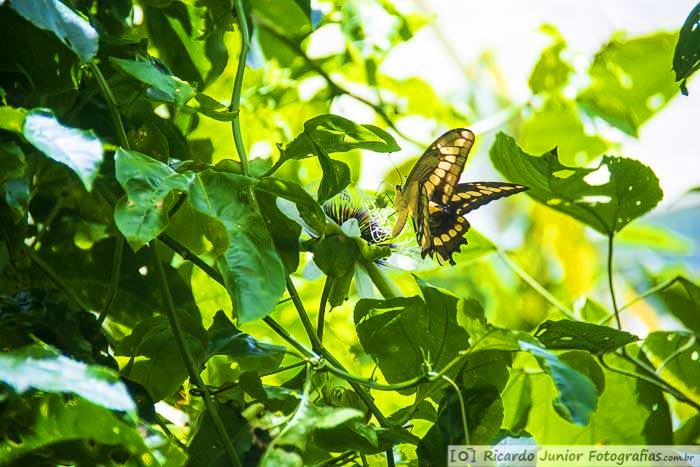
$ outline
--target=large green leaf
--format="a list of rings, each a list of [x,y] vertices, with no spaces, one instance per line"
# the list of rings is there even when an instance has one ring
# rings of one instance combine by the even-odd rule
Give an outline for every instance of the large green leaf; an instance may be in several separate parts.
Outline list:
[[[184,453],[166,443],[160,433],[127,421],[112,411],[79,398],[68,401],[56,394],[39,400],[31,414],[31,431],[21,433],[17,439],[12,440],[6,439],[0,442],[0,464],[6,465],[14,462],[18,465],[30,465],[22,461],[22,457],[38,450],[40,454],[35,461],[49,462],[53,458],[56,463],[64,463],[71,458],[81,456],[81,445],[68,445],[68,449],[61,450],[61,443],[84,442],[83,448],[92,446],[92,449],[83,450],[83,465],[107,465],[113,463],[115,458],[128,459],[138,465],[153,466],[180,466],[184,464]],[[99,446],[106,446],[105,451],[101,450]]]
[[[392,298],[387,300],[361,299],[357,304],[354,313],[354,320],[359,338],[364,350],[374,358],[388,383],[402,382],[421,375],[425,372],[425,363],[430,363],[434,369],[440,369],[460,352],[468,347],[468,335],[456,322],[456,312],[457,298],[418,279],[424,300],[417,296]],[[415,387],[403,391],[408,394],[416,391]]]
[[[543,50],[531,73],[528,84],[534,94],[543,93],[552,93],[562,88],[567,84],[569,77],[573,71],[573,67],[561,57],[561,53],[566,49],[566,42],[558,31],[551,26],[543,26],[541,29],[552,37],[553,43]]]
[[[187,369],[168,321],[165,317],[159,316],[143,320],[136,325],[131,334],[123,339],[117,348],[117,353],[135,358],[134,362],[130,364],[122,371],[128,378],[139,383],[146,388],[154,401],[158,401],[170,396],[179,388],[188,376]],[[186,313],[178,312],[178,317],[184,332],[184,340],[197,366],[204,362],[207,345],[207,335],[198,319]]]
[[[39,2],[15,1],[10,2],[10,6],[21,15],[39,28],[50,31],[56,35],[63,43],[77,54],[83,63],[89,62],[97,54],[99,37],[97,32],[86,19],[72,10],[59,0],[43,0]]]
[[[528,334],[497,327],[487,322],[484,312],[479,303],[474,300],[461,300],[457,307],[457,322],[466,329],[470,337],[470,352],[490,350],[517,351],[524,351],[534,356],[538,361],[541,367],[549,374],[558,391],[558,395],[554,401],[554,405],[562,417],[576,424],[585,425],[588,421],[591,413],[597,405],[597,391],[592,381],[585,375],[573,368],[555,354],[544,348],[540,342]]]
[[[206,171],[197,175],[190,191],[189,201],[195,209],[221,222],[228,233],[229,245],[223,255],[218,258],[219,268],[223,275],[225,284],[234,304],[234,311],[240,323],[259,319],[270,313],[280,299],[285,287],[285,272],[283,263],[274,248],[273,243],[264,221],[256,211],[248,198],[254,180],[238,175]]]
[[[110,63],[120,71],[138,80],[151,86],[149,94],[153,99],[173,103],[179,106],[184,104],[196,95],[196,91],[190,85],[156,65],[152,59],[148,60],[141,58],[134,60],[129,60],[110,57]]]
[[[492,161],[497,169],[509,180],[529,187],[527,194],[543,204],[577,219],[604,234],[611,235],[619,230],[636,218],[641,216],[656,206],[663,196],[657,177],[651,169],[636,160],[624,158],[605,156],[598,168],[580,168],[563,165],[559,160],[555,150],[538,157],[526,153],[519,148],[514,139],[500,132],[490,151]]]
[[[115,167],[116,177],[125,192],[125,196],[118,201],[115,207],[115,220],[118,227],[133,249],[137,251],[156,237],[167,228],[169,219],[168,212],[176,200],[174,193],[187,193],[194,178],[191,173],[179,174],[165,164],[136,151],[119,148],[115,155]]]
[[[673,66],[676,76],[676,81],[680,81],[680,89],[683,94],[687,95],[686,81],[700,66],[700,3],[698,3],[688,16],[685,21],[682,28],[674,51],[673,62]]]
[[[632,334],[605,326],[570,320],[563,320],[553,321],[547,320],[538,327],[534,334],[548,349],[558,350],[569,349],[581,349],[596,355],[607,353],[640,339]]]
[[[36,92],[48,97],[65,93],[69,93],[78,87],[80,72],[80,58],[69,49],[51,32],[36,28],[31,23],[20,16],[10,8],[0,8],[0,29],[3,35],[3,52],[0,56],[0,68],[6,71],[11,71],[21,74],[31,85],[31,89]],[[30,5],[35,2],[21,2],[26,5]],[[26,52],[31,49],[31,53]]]
[[[685,277],[679,277],[674,285],[662,291],[658,294],[669,312],[679,320],[687,329],[700,335],[700,287]]]
[[[14,388],[19,393],[23,393],[33,388],[47,392],[75,394],[98,405],[114,410],[133,411],[136,407],[126,388],[113,371],[98,365],[89,365],[60,355],[55,350],[37,345],[32,345],[8,352],[0,353],[0,380]]]
[[[672,71],[672,58],[676,35],[671,33],[658,33],[628,40],[615,39],[598,52],[589,70],[591,85],[577,97],[578,102],[590,113],[601,117],[614,126],[631,135],[636,136],[639,127],[659,110],[678,92]]]
[[[76,173],[88,191],[92,190],[92,186],[103,160],[103,149],[101,141],[92,130],[82,130],[64,126],[49,109],[34,109],[28,113],[24,121],[23,132],[24,137],[35,147],[48,157],[67,166]]]
[[[671,426],[668,407],[660,390],[644,381],[614,372],[605,371],[605,389],[598,401],[596,410],[592,413],[588,424],[584,426],[574,424],[562,418],[560,413],[551,405],[556,389],[547,376],[532,371],[532,367],[527,366],[532,389],[531,394],[532,403],[525,429],[534,436],[539,444],[665,444],[670,442]],[[633,369],[629,364],[613,355],[605,358],[609,365],[629,371]]]
[[[675,332],[657,331],[649,334],[644,342],[644,348],[649,358],[656,367],[659,374],[668,381],[697,403],[700,403],[700,356],[700,345],[697,341],[697,334],[685,332]]]
[[[447,453],[449,445],[488,445],[492,443],[498,432],[503,418],[503,407],[499,392],[494,386],[486,385],[468,388],[462,391],[462,396],[466,410],[466,425],[469,432],[468,443],[465,437],[461,406],[455,390],[448,391],[446,396],[441,400],[438,410],[438,420],[430,429],[418,445],[417,452],[420,464],[433,466],[448,465]]]

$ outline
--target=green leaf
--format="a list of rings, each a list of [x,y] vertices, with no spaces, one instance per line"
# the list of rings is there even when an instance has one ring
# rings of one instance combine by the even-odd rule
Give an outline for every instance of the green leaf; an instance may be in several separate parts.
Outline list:
[[[61,124],[51,111],[47,109],[32,109],[26,116],[23,128],[23,135],[30,143],[48,157],[67,166],[76,173],[88,191],[92,190],[92,186],[103,160],[103,150],[102,143],[92,130],[86,131],[65,126]]]
[[[589,378],[594,384],[599,396],[604,392],[605,386],[605,377],[602,369],[598,363],[597,359],[592,356],[592,354],[581,350],[573,350],[571,351],[562,353],[558,355],[561,360],[572,368]]]
[[[168,212],[176,200],[175,193],[187,193],[194,179],[191,173],[179,174],[165,164],[136,151],[119,148],[115,155],[115,169],[116,177],[125,192],[125,196],[120,199],[115,207],[115,220],[118,227],[133,249],[137,251],[155,238],[167,228],[169,220]]]
[[[538,327],[534,334],[542,344],[549,349],[554,350],[576,349],[585,350],[595,355],[599,355],[613,351],[639,339],[638,337],[624,331],[617,330],[607,326],[601,326],[594,324],[569,320],[563,320],[553,321],[547,320]]]
[[[527,371],[517,370],[513,370],[507,384],[502,393],[502,400],[504,407],[504,418],[502,423],[502,427],[513,432],[519,432],[525,429],[532,405],[532,384],[530,375]]]
[[[658,294],[669,312],[679,320],[687,329],[700,335],[700,287],[693,282],[684,277],[679,277],[676,283]],[[657,280],[656,282],[662,282]]]
[[[157,66],[153,61],[139,57],[135,60],[129,60],[110,57],[110,63],[118,70],[138,80],[151,86],[149,94],[156,100],[173,103],[178,106],[183,105],[195,96],[196,92],[187,82],[183,81],[170,73],[163,70],[163,66]]]
[[[27,112],[24,108],[16,108],[9,106],[0,106],[0,129],[6,130],[18,134],[22,135],[22,129]]]
[[[529,187],[527,194],[543,204],[577,219],[604,234],[611,235],[620,230],[631,221],[651,210],[661,199],[663,195],[656,176],[650,168],[635,160],[623,158],[604,156],[600,165],[593,169],[572,167],[561,164],[555,150],[538,157],[527,154],[518,147],[514,139],[500,132],[490,151],[492,160],[496,168],[510,181],[523,184]]]
[[[532,406],[530,411],[526,430],[533,435],[539,444],[584,444],[588,445],[603,444],[665,444],[670,442],[670,420],[667,405],[660,390],[644,381],[605,370],[605,389],[598,401],[597,409],[592,413],[587,426],[579,426],[564,420],[551,404],[556,389],[547,376],[529,371],[529,375],[532,386]],[[634,370],[631,365],[612,354],[606,357],[606,362],[611,366],[629,371]]]
[[[295,219],[290,219],[279,207],[277,201],[281,201],[272,194],[260,190],[256,194],[257,202],[263,217],[266,223],[276,249],[279,254],[287,272],[291,274],[297,270],[299,265],[300,243],[300,237],[302,230],[302,226],[295,220],[301,220],[301,218]],[[295,205],[289,202],[287,206],[299,213]]]
[[[533,112],[521,125],[518,135],[518,141],[524,151],[534,154],[540,154],[547,151],[556,146],[561,163],[568,165],[582,165],[603,154],[611,146],[606,140],[597,135],[588,135],[575,104],[557,95],[550,95],[540,104],[534,107]]]
[[[598,52],[589,70],[591,85],[576,98],[579,104],[587,111],[604,119],[609,123],[630,135],[637,136],[638,128],[665,105],[677,92],[672,71],[672,57],[676,34],[666,33],[657,34],[627,40],[615,39]]]
[[[312,143],[315,143],[327,153],[346,152],[355,149],[367,149],[375,152],[386,153],[399,151],[400,148],[392,136],[374,125],[359,125],[349,120],[339,116],[330,114],[323,114],[304,122],[304,132],[287,145],[283,153],[283,159],[301,159],[317,153]]]
[[[196,110],[203,115],[218,121],[225,122],[230,122],[238,115],[238,111],[230,111],[228,107],[221,103],[217,100],[203,93],[197,93],[195,97],[198,104]]]
[[[204,411],[197,420],[192,437],[187,450],[189,466],[225,467],[231,466],[231,462],[224,447],[211,416],[208,411]],[[253,429],[244,417],[235,409],[226,405],[218,404],[217,410],[224,423],[227,433],[233,445],[239,460],[244,461],[246,452],[250,450],[253,444]]]
[[[595,409],[597,402],[597,395],[595,387],[589,378],[576,370],[563,361],[555,354],[544,348],[538,341],[528,334],[522,332],[496,327],[487,322],[483,310],[477,301],[469,299],[460,301],[457,307],[457,322],[466,329],[470,337],[470,353],[487,350],[515,351],[520,350],[531,354],[536,357],[540,364],[551,377],[559,393],[554,404],[561,416],[576,424],[585,425],[588,421],[591,412]]]
[[[657,331],[649,334],[645,340],[643,347],[651,361],[657,369],[657,373],[696,403],[700,403],[700,367],[698,363],[700,358],[700,346],[697,342],[697,334],[685,332],[675,332]]]
[[[263,191],[292,202],[296,205],[300,216],[306,223],[310,227],[316,232],[321,233],[325,231],[326,216],[322,208],[302,187],[295,183],[277,178],[270,177],[266,177],[261,179],[257,182],[255,187],[256,191]]]
[[[347,236],[338,234],[326,236],[313,244],[314,261],[319,268],[328,276],[336,278],[342,277],[354,270],[354,266],[358,258],[359,252],[355,241]]]
[[[248,200],[249,191],[254,185],[254,180],[238,175],[208,171],[197,175],[190,191],[189,201],[195,209],[221,222],[228,233],[229,244],[227,250],[218,259],[219,268],[223,275],[226,287],[232,299],[239,324],[264,317],[272,311],[281,297],[285,287],[285,272],[283,263],[275,250],[270,236],[263,220]]]
[[[110,409],[132,412],[136,407],[126,388],[113,371],[98,365],[89,365],[60,355],[55,350],[37,345],[32,345],[16,350],[0,353],[0,380],[14,388],[19,393],[23,393],[31,389],[35,389],[47,392],[76,394],[89,401]]]
[[[420,280],[416,280],[423,293],[424,300],[417,296],[411,297],[399,297],[386,300],[362,299],[355,305],[354,320],[360,342],[364,350],[373,357],[388,383],[398,383],[423,375],[426,369],[423,363],[427,360],[433,368],[442,368],[460,352],[468,347],[468,335],[456,322],[456,312],[457,298]],[[407,394],[415,392],[417,388],[411,388],[400,392]]]
[[[462,414],[459,400],[454,390],[449,390],[446,395],[441,401],[438,410],[438,420],[428,431],[419,444],[417,450],[420,465],[448,465],[447,453],[449,445],[490,445],[496,436],[503,420],[503,407],[499,392],[494,386],[485,385],[469,388],[461,392],[466,410],[467,426],[469,433],[469,443],[466,442],[463,425]]]
[[[532,71],[529,79],[529,83],[530,88],[534,94],[543,93],[552,93],[562,88],[566,85],[573,70],[572,66],[561,58],[561,54],[566,48],[566,43],[559,32],[551,26],[547,27],[543,25],[542,29],[552,37],[553,41],[552,45],[543,50],[539,59]]]
[[[30,194],[27,165],[25,156],[20,147],[11,142],[0,143],[0,193],[5,202],[10,209],[15,220],[20,220],[26,215],[29,203]]]
[[[317,145],[317,155],[323,171],[323,176],[318,189],[317,198],[319,203],[322,203],[343,191],[351,182],[351,178],[349,166],[343,162],[335,160],[330,158],[323,148]]]
[[[554,404],[556,410],[562,417],[579,425],[585,425],[589,423],[591,413],[595,410],[598,400],[596,388],[588,377],[575,370],[561,360],[554,354],[529,342],[520,341],[521,349],[535,355],[551,376],[560,394]]]
[[[229,320],[223,311],[219,310],[214,317],[214,321],[208,331],[207,359],[215,355],[227,355],[238,363],[242,371],[250,371],[267,372],[277,369],[283,360],[286,347],[259,342],[251,336],[238,330]]]
[[[274,444],[266,451],[260,463],[261,466],[272,466],[287,465],[302,466],[302,461],[298,454],[306,451],[310,437],[315,430],[332,429],[350,420],[362,417],[362,412],[349,408],[335,408],[315,405],[310,402],[309,397],[305,395],[293,416],[274,440]]]
[[[27,465],[22,462],[21,457],[36,451],[40,451],[42,459],[50,458],[53,451],[55,462],[66,462],[66,456],[78,456],[78,448],[61,452],[60,444],[83,439],[86,445],[96,444],[108,447],[103,458],[89,459],[89,465],[107,465],[113,463],[115,459],[110,454],[123,458],[125,449],[128,458],[148,466],[162,465],[155,459],[163,459],[167,455],[168,465],[178,466],[183,464],[185,459],[183,453],[165,442],[160,432],[150,430],[144,426],[136,426],[108,409],[78,398],[67,401],[61,397],[53,395],[42,399],[31,414],[32,430],[19,435],[19,439],[13,440],[6,439],[0,442],[0,464],[7,465],[15,461],[20,465]],[[144,430],[144,436],[148,436],[148,446],[159,446],[152,451],[147,445],[140,432]],[[93,447],[92,454],[100,452]]]
[[[367,424],[361,420],[353,419],[333,428],[318,430],[313,434],[313,442],[322,449],[332,452],[342,452],[350,450],[354,450],[368,455],[380,453],[398,444],[416,444],[421,440],[402,427],[394,426],[387,428],[377,427]]]
[[[135,361],[124,369],[123,373],[130,379],[140,384],[146,388],[154,401],[159,401],[172,395],[182,384],[188,376],[187,370],[168,320],[164,317],[158,316],[143,320],[136,325],[131,334],[123,339],[117,348],[117,354],[135,357]],[[207,335],[201,324],[200,320],[183,312],[178,312],[178,317],[184,332],[184,340],[189,349],[197,367],[203,363],[207,346]]]
[[[63,43],[77,54],[83,64],[93,59],[97,53],[99,36],[97,32],[87,20],[58,0],[46,0],[41,2],[11,1],[10,6],[22,16],[34,24],[38,28],[50,31],[58,37]]]
[[[676,81],[680,81],[680,87],[681,91],[684,95],[688,95],[686,84],[687,79],[700,67],[700,3],[698,3],[689,14],[684,23],[679,36],[678,41],[675,47],[673,59],[673,67],[676,77]]]

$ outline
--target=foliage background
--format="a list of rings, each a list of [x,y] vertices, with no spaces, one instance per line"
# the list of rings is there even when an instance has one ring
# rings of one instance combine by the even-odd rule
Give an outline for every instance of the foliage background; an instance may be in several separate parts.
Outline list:
[[[467,418],[470,442],[489,443],[515,438],[528,443],[693,444],[700,437],[698,347],[698,164],[692,124],[698,119],[697,91],[682,97],[672,69],[679,28],[694,5],[622,2],[579,5],[457,2],[395,2],[213,1],[51,2],[43,13],[20,1],[0,5],[3,36],[0,177],[2,191],[1,288],[3,441],[0,462],[230,465],[233,459],[271,464],[392,462],[383,451],[393,445],[393,462],[441,465],[446,444],[466,441],[462,421]],[[317,203],[349,185],[353,203],[365,204],[387,226],[391,209],[384,196],[407,174],[418,155],[442,130],[470,126],[479,138],[465,171],[467,180],[511,180],[532,186],[532,191],[470,214],[469,244],[452,268],[417,259],[410,230],[393,245],[416,276],[401,268],[378,268],[369,261],[388,252],[353,239],[353,226],[325,225]],[[601,194],[623,203],[632,223],[620,230],[613,216],[615,262],[608,271],[612,233],[572,211],[562,199],[600,210]],[[557,146],[563,168],[549,175],[549,192],[517,167]],[[340,291],[330,301],[343,301],[349,279],[348,299],[326,314],[322,348],[308,336],[327,297],[321,295],[328,278],[308,265],[312,257]],[[611,188],[578,168],[597,166],[602,155],[625,158]],[[252,34],[245,72],[240,68],[239,5],[244,5]],[[300,227],[278,210],[295,210],[275,197],[295,204],[307,225],[296,269]],[[391,390],[369,390],[381,415],[367,410],[357,385]],[[614,367],[636,372],[652,382],[604,369],[603,353]],[[623,308],[621,326],[641,340],[615,330],[614,308]],[[293,353],[297,340],[308,350],[305,369]],[[579,178],[590,185],[558,186],[557,179]],[[335,358],[353,375],[362,376],[352,388]],[[457,383],[465,410],[443,374]],[[253,180],[272,171],[279,182]],[[239,109],[233,82],[242,78]],[[457,358],[457,367],[444,369],[451,356]],[[404,313],[378,324],[397,308]],[[286,284],[283,266],[295,270]],[[584,328],[583,321],[612,327]],[[474,355],[458,355],[470,345]],[[435,338],[436,322],[445,334]]]

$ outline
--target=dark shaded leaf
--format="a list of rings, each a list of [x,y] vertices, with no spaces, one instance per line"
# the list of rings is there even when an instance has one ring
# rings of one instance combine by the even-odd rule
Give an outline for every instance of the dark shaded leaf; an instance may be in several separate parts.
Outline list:
[[[227,355],[237,362],[243,371],[250,371],[267,372],[278,368],[282,361],[285,353],[285,347],[260,342],[251,336],[238,330],[229,320],[223,311],[219,310],[214,317],[214,321],[208,331],[208,337],[207,358],[216,355]]]
[[[354,313],[354,320],[360,341],[365,351],[373,357],[388,383],[398,383],[423,375],[426,370],[425,363],[430,363],[433,368],[441,368],[461,351],[467,349],[469,336],[457,323],[456,314],[457,298],[418,279],[418,284],[423,293],[424,300],[417,296],[405,298],[401,297],[384,300],[362,299],[357,303]],[[417,388],[410,388],[401,392],[407,394],[415,392]]]
[[[674,52],[673,61],[673,67],[676,77],[676,81],[680,81],[680,87],[681,91],[684,95],[688,95],[686,84],[687,79],[700,67],[700,3],[698,3],[690,13],[683,24]]]
[[[0,143],[0,195],[6,204],[10,209],[15,220],[19,220],[24,218],[27,212],[30,197],[27,165],[25,156],[20,147],[10,142]],[[0,114],[0,120],[3,118]]]
[[[669,312],[674,316],[688,329],[700,335],[700,287],[684,277],[679,277],[676,284],[660,292],[659,295]]]
[[[295,183],[288,181],[271,177],[266,177],[261,179],[256,183],[255,187],[257,191],[263,191],[292,202],[296,205],[300,216],[306,223],[310,227],[316,232],[321,233],[325,231],[326,216],[322,208],[302,187]]]
[[[649,359],[657,369],[657,373],[696,403],[700,403],[700,366],[698,362],[700,358],[700,345],[697,341],[697,335],[693,333],[681,332],[656,331],[649,334],[645,339],[643,347]]]
[[[567,320],[552,321],[548,320],[541,324],[533,334],[546,347],[553,350],[574,349],[585,350],[595,355],[611,352],[632,342],[639,340],[638,336],[606,326],[601,326],[589,323]]]
[[[575,218],[604,234],[610,235],[620,230],[631,221],[654,208],[663,196],[657,177],[650,168],[635,160],[623,158],[604,156],[600,165],[594,169],[571,167],[561,164],[555,150],[538,157],[527,154],[518,147],[514,139],[500,132],[490,151],[493,164],[509,181],[523,184],[529,187],[527,194],[541,203]]]
[[[188,465],[192,466],[221,467],[227,467],[233,464],[229,458],[221,440],[211,416],[208,411],[204,411],[197,420],[192,437],[187,450],[189,458]],[[217,410],[224,423],[226,430],[236,452],[239,462],[249,466],[256,459],[251,459],[245,455],[253,445],[253,430],[247,421],[236,409],[223,405],[218,405]]]

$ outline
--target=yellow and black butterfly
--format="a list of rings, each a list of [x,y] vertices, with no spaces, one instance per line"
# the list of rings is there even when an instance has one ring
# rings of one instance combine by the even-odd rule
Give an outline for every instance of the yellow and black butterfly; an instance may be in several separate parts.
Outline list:
[[[391,236],[396,237],[402,230],[410,213],[412,218],[418,244],[423,258],[428,254],[441,264],[447,261],[454,266],[453,253],[459,251],[462,245],[468,243],[464,237],[470,226],[469,222],[463,217],[467,213],[493,200],[512,195],[527,189],[524,185],[502,182],[490,182],[458,183],[469,153],[475,141],[475,135],[468,129],[452,129],[440,136],[421,156],[409,174],[403,186],[397,186],[395,204],[398,211],[398,218]]]

